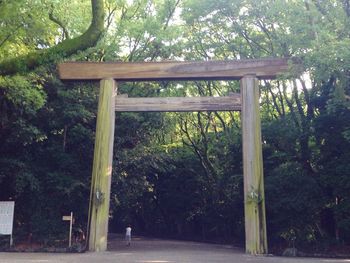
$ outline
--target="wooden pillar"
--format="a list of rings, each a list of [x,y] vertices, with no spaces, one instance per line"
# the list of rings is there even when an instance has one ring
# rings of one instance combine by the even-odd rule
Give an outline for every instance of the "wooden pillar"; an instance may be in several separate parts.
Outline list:
[[[248,75],[241,78],[242,110],[241,114],[243,141],[243,163],[244,185],[245,220],[246,253],[255,254],[265,254],[268,252],[267,245],[264,188],[262,150],[261,127],[259,104],[259,92],[258,81],[255,75]]]
[[[96,131],[93,166],[91,185],[89,223],[89,251],[107,251],[107,246],[108,222],[109,218],[109,208],[112,166],[115,120],[115,103],[116,85],[114,79],[103,79],[100,83],[100,88],[98,108]]]

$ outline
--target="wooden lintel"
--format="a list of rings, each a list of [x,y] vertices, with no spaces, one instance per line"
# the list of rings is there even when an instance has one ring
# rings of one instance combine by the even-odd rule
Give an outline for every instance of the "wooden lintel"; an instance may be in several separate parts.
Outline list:
[[[269,79],[274,78],[278,75],[288,70],[288,58],[276,59],[270,59],[258,59],[215,61],[198,61],[176,62],[84,62],[70,62],[62,63],[58,65],[59,74],[61,79],[74,80],[95,80],[107,78],[114,78],[115,80],[132,81],[167,80],[234,80],[239,79],[246,75],[253,74],[258,78],[263,79]]]
[[[241,94],[231,94],[233,95],[222,97],[158,97],[148,98],[144,97],[140,98],[129,98],[122,96],[116,96],[115,110],[118,112],[181,112],[204,111],[241,111]]]

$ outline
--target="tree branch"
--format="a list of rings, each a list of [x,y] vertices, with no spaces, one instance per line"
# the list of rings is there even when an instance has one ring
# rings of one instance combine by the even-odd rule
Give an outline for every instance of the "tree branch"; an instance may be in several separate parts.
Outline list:
[[[69,33],[68,31],[62,22],[53,16],[53,10],[51,10],[51,12],[49,14],[49,19],[53,22],[55,23],[62,28],[63,32],[64,39],[69,39],[70,37],[69,38]]]
[[[7,40],[9,40],[14,34],[15,36],[15,34],[18,30],[18,29],[22,27],[21,23],[20,25],[18,25],[15,29],[11,31],[11,33],[6,36],[1,42],[0,40],[0,47],[5,44]]]
[[[263,82],[265,82],[265,86],[266,86],[268,90],[271,95],[275,110],[279,113],[278,114],[280,117],[284,115],[280,109],[279,105],[278,105],[276,96],[272,90],[271,84],[269,82],[265,81]]]
[[[67,39],[56,45],[50,48],[30,53],[26,55],[6,60],[0,62],[0,74],[5,75],[10,75],[35,69],[37,67],[46,64],[56,62],[59,57],[67,57],[74,54],[79,51],[95,46],[101,35],[104,29],[104,0],[91,0],[92,6],[92,21],[87,31],[77,38]]]
[[[342,1],[343,7],[343,8],[348,17],[350,18],[350,1],[348,0],[344,0]]]
[[[180,2],[180,0],[177,0],[175,4],[172,9],[171,9],[166,21],[163,27],[163,31],[164,30],[168,27],[170,21],[174,14],[176,9]]]

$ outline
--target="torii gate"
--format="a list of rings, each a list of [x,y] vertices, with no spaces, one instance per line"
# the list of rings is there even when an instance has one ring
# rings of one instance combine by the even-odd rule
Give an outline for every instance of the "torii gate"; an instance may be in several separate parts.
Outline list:
[[[91,186],[89,223],[89,251],[105,251],[107,247],[107,241],[113,149],[115,117],[115,111],[163,111],[241,111],[243,142],[243,162],[246,252],[253,254],[267,254],[267,244],[265,208],[262,149],[261,142],[261,125],[259,107],[259,94],[258,79],[271,79],[288,70],[288,59],[260,59],[252,60],[189,62],[154,62],[132,63],[71,62],[58,64],[60,79],[73,80],[100,80],[100,87],[92,177]],[[224,97],[130,98],[123,96],[117,96],[117,88],[116,81],[125,81],[192,80],[240,80],[241,94],[236,94]]]

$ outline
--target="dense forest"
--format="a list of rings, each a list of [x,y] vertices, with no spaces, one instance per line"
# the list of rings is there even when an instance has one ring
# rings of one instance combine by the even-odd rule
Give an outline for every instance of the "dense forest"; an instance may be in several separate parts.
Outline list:
[[[350,0],[229,0],[15,0],[0,0],[0,201],[15,200],[14,238],[18,241],[30,235],[41,243],[65,236],[68,227],[61,217],[72,211],[76,217],[75,226],[86,230],[99,87],[97,82],[69,82],[59,80],[56,65],[63,61],[145,61],[224,60],[278,57],[297,57],[303,65],[303,72],[297,77],[293,74],[286,74],[273,81],[260,81],[260,106],[262,125],[267,227],[270,248],[287,247],[330,249],[336,245],[350,245]],[[112,186],[110,209],[110,232],[124,231],[126,224],[132,224],[135,234],[207,241],[244,243],[244,216],[241,125],[239,112],[196,112],[192,113],[116,113]],[[134,97],[200,96],[223,96],[240,90],[238,81],[193,81],[179,82],[120,82],[118,92]]]

